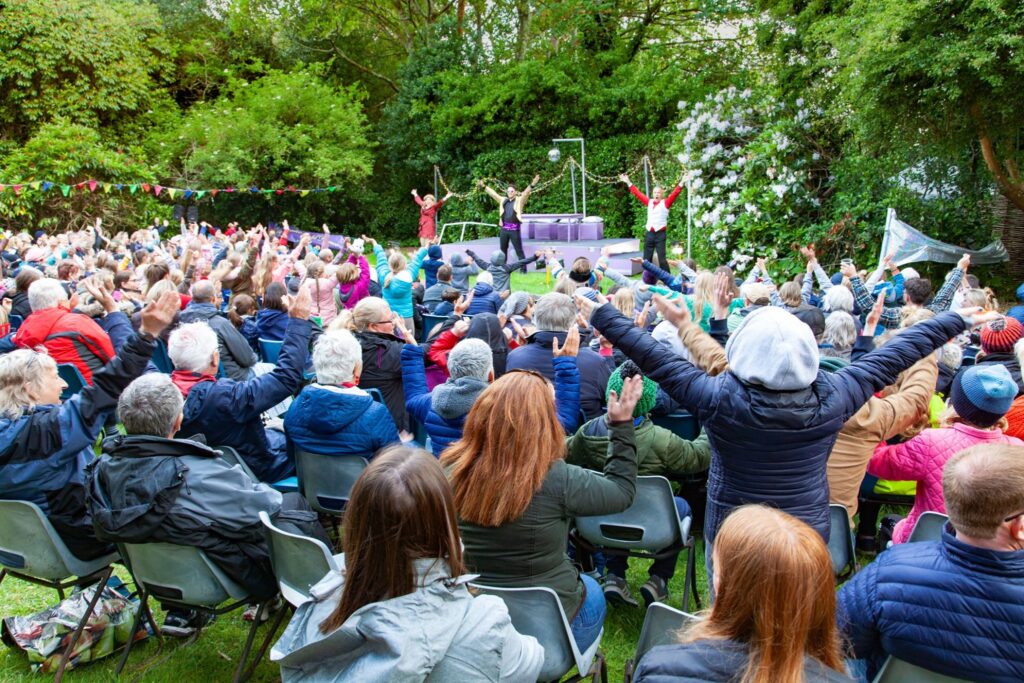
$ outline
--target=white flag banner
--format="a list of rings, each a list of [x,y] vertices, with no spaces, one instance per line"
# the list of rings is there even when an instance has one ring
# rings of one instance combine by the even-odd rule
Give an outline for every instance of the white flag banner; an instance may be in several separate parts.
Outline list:
[[[939,241],[926,235],[898,219],[895,210],[890,208],[888,212],[880,256],[880,260],[888,254],[894,254],[893,261],[898,266],[920,262],[956,263],[964,253],[971,255],[971,265],[985,265],[1008,261],[1009,257],[1003,244],[998,239],[979,250],[969,250]]]

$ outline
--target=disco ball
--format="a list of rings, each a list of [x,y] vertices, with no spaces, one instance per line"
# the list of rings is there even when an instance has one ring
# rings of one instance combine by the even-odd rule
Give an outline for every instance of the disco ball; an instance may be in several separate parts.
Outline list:
[[[557,148],[552,148],[548,153],[548,158],[550,162],[555,163],[559,161],[561,157],[561,151]]]

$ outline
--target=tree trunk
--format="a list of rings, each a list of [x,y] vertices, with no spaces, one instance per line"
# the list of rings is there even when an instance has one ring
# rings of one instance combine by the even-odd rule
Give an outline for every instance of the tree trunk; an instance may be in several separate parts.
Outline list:
[[[516,4],[517,18],[516,57],[517,62],[524,59],[528,41],[529,29],[529,24],[531,16],[529,4],[528,0],[517,0]]]
[[[974,122],[985,164],[992,174],[1001,197],[997,198],[994,206],[996,217],[997,232],[1011,258],[1007,269],[1017,281],[1024,280],[1024,185],[1021,180],[1017,165],[1014,158],[1000,159],[985,122],[984,113],[979,105],[975,104],[970,107],[970,116]]]

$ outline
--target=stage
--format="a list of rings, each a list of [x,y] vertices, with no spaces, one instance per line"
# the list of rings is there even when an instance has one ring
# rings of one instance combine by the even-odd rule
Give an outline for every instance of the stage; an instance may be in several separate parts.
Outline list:
[[[553,249],[566,268],[570,267],[573,260],[578,257],[585,256],[593,263],[600,257],[602,248],[610,247],[609,266],[628,276],[638,274],[642,269],[639,263],[635,264],[628,259],[641,256],[639,238],[611,238],[591,240],[540,240],[523,238],[523,247],[525,256],[532,256],[535,251]],[[441,247],[446,261],[453,253],[463,253],[467,249],[474,251],[479,258],[489,262],[491,253],[499,248],[499,238],[495,236],[486,238],[456,242],[441,243]],[[509,244],[508,257],[511,262],[517,259],[514,249]]]

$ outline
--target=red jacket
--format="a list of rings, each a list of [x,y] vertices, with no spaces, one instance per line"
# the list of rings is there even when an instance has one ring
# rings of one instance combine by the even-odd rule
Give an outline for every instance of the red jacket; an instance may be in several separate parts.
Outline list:
[[[92,374],[100,369],[116,355],[108,335],[88,316],[71,312],[63,308],[55,307],[34,312],[26,318],[15,334],[12,341],[19,347],[31,349],[41,346],[45,347],[50,355],[58,364],[66,363],[75,364],[88,384],[92,384]]]

